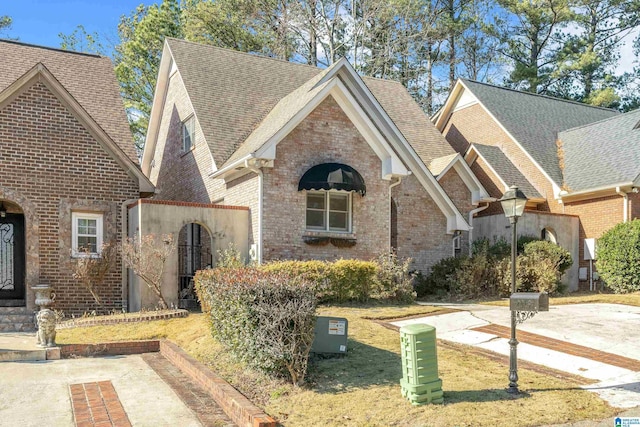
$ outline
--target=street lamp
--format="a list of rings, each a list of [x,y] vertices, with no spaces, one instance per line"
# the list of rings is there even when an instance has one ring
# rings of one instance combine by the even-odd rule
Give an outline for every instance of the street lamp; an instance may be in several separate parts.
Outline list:
[[[523,192],[515,186],[511,186],[503,195],[500,200],[505,216],[509,219],[512,230],[511,259],[511,291],[513,295],[516,291],[516,265],[517,239],[516,224],[519,217],[523,214],[527,199]],[[516,311],[511,309],[511,337],[509,341],[510,353],[509,387],[507,391],[514,394],[518,394],[517,349],[518,342],[516,338]]]

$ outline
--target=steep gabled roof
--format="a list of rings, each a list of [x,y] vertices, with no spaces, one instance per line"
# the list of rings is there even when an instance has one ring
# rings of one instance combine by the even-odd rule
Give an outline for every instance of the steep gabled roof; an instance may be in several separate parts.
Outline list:
[[[168,38],[167,44],[187,90],[206,140],[211,150],[215,164],[219,168],[227,162],[281,100],[320,74],[327,72],[316,67],[289,62],[186,41]],[[428,118],[401,84],[397,82],[364,77],[363,81],[403,135],[426,165],[431,159],[454,153],[452,149],[441,134],[429,122]]]
[[[406,175],[411,171],[446,216],[448,231],[467,230],[469,225],[426,166],[432,158],[454,153],[452,149],[441,134],[437,131],[403,86],[395,82],[360,77],[346,60],[340,60],[326,70],[317,68],[195,43],[172,39],[166,39],[142,162],[142,169],[148,173],[157,142],[159,125],[169,79],[173,72],[179,73],[213,158],[214,168],[209,175],[213,178],[224,177],[233,170],[245,168],[249,165],[275,159],[275,145],[327,96],[332,96],[354,124],[381,160],[382,178],[389,179]]]
[[[564,174],[566,190],[570,192],[579,191],[611,185],[625,185],[630,184],[637,180],[640,173],[640,130],[638,126],[640,122],[640,110],[636,110],[581,127],[574,128],[560,133],[558,137],[564,157]]]
[[[460,81],[475,95],[478,100],[529,154],[555,183],[560,186],[564,180],[558,159],[556,143],[558,132],[612,117],[618,115],[616,111],[565,100],[510,89],[464,79]]]
[[[78,103],[136,165],[138,161],[118,86],[110,59],[96,55],[77,53],[5,40],[0,40],[0,93],[39,63],[43,64]]]
[[[541,199],[543,198],[535,188],[519,170],[505,155],[499,147],[479,144],[472,144],[469,151],[475,150],[482,159],[491,167],[501,180],[505,183],[505,187],[509,187],[515,185],[524,192],[528,199]]]

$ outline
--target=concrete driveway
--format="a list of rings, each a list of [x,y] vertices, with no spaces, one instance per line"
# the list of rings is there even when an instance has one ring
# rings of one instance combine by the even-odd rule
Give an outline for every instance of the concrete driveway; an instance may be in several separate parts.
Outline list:
[[[640,406],[640,307],[612,304],[576,304],[550,307],[549,312],[542,312],[518,326],[518,358],[597,381],[599,382],[583,387],[596,393],[614,407],[633,408]],[[459,304],[435,304],[458,310],[452,313],[394,322],[397,327],[415,323],[425,323],[435,327],[438,338],[459,343],[471,345],[505,355],[509,355],[510,310],[506,307]]]

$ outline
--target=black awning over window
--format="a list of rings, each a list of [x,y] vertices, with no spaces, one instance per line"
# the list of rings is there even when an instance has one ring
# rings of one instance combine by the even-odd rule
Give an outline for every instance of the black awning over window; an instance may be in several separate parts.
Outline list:
[[[323,163],[315,166],[309,169],[302,177],[299,183],[298,191],[305,190],[330,190],[330,189],[359,192],[363,197],[366,193],[365,183],[361,175],[353,168],[347,165],[336,163]]]

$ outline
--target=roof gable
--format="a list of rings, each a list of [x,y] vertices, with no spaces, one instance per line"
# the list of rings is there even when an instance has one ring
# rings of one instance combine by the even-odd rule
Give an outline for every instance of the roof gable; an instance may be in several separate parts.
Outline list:
[[[640,119],[640,110],[635,110],[612,118],[562,132],[558,136],[560,149],[564,158],[564,189],[570,193],[606,186],[625,185],[635,185],[640,173],[640,130],[636,127]]]
[[[128,155],[110,137],[56,78],[43,64],[39,63],[33,67],[0,92],[0,109],[2,109],[23,92],[37,82],[43,83],[56,98],[61,102],[116,161],[133,177],[138,181],[140,193],[153,193],[155,189],[153,185]]]
[[[78,103],[134,163],[139,164],[126,116],[112,64],[109,58],[31,45],[13,41],[0,40],[0,92],[4,91],[18,79],[39,63],[43,64]]]
[[[471,165],[475,159],[475,156],[482,158],[485,163],[490,167],[492,171],[501,181],[504,187],[503,191],[508,190],[510,186],[515,185],[524,192],[528,199],[544,199],[535,188],[513,163],[509,160],[499,147],[477,144],[472,144],[467,152],[466,157]]]
[[[556,184],[561,184],[563,179],[557,155],[557,148],[555,142],[560,131],[590,123],[617,115],[616,111],[565,100],[518,91],[468,80],[463,80],[464,85],[472,91],[478,99],[536,161]]]
[[[340,105],[340,97],[345,98],[362,118],[375,123],[368,131],[382,135],[390,149],[389,155],[390,171],[401,164],[415,173],[421,183],[448,218],[448,231],[468,229],[468,225],[455,206],[425,166],[425,161],[454,152],[441,134],[437,131],[403,86],[398,83],[375,79],[361,79],[346,60],[338,62],[327,70],[174,39],[166,39],[143,158],[143,170],[148,173],[157,140],[157,133],[170,73],[174,67],[181,76],[217,168],[211,176],[218,176],[235,163],[248,165],[245,158],[273,158],[274,153],[266,153],[265,142],[278,141],[288,125],[304,117],[304,109],[320,100],[330,92]]]

